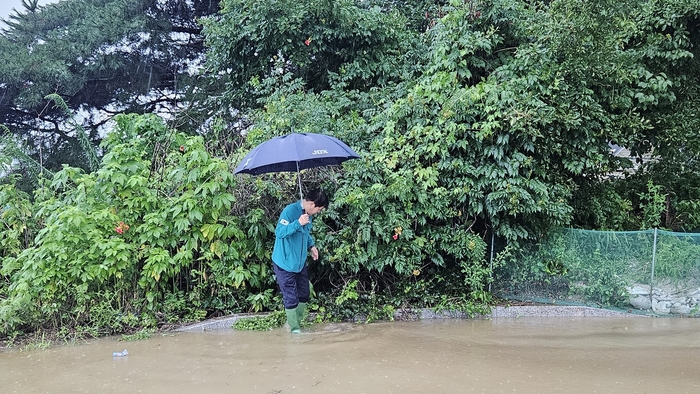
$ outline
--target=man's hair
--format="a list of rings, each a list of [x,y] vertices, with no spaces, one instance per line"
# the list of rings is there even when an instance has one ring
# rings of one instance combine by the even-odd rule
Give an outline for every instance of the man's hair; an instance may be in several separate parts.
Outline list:
[[[328,199],[325,193],[320,189],[314,189],[309,191],[308,191],[304,197],[305,200],[310,201],[314,203],[316,207],[320,207],[327,208],[328,206]]]

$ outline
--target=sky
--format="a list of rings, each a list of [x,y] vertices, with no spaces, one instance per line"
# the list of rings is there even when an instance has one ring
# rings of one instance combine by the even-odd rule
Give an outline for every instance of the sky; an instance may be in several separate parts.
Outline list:
[[[13,7],[19,11],[25,10],[22,4],[22,0],[0,0],[0,18],[5,19],[12,13]],[[57,2],[59,0],[39,0],[38,3],[40,5],[44,5]]]

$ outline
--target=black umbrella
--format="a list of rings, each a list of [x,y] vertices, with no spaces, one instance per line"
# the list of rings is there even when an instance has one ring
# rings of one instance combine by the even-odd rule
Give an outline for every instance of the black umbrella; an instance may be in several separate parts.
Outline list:
[[[245,156],[234,172],[235,174],[244,173],[255,175],[276,172],[297,172],[300,195],[303,200],[301,183],[300,170],[331,165],[338,165],[347,160],[359,158],[359,155],[343,142],[332,136],[310,133],[294,133],[273,138],[256,146]]]

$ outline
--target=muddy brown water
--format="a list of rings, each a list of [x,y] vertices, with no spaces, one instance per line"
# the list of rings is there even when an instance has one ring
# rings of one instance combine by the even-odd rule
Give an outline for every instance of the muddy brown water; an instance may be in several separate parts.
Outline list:
[[[557,318],[526,317],[485,320],[464,320],[452,319],[381,323],[364,325],[344,324],[320,325],[296,337],[281,329],[265,332],[245,332],[230,330],[207,332],[177,332],[133,342],[121,342],[114,338],[100,339],[84,344],[29,351],[0,350],[0,389],[1,393],[165,393],[169,394],[248,393],[280,394],[305,393],[700,393],[700,320],[673,318],[597,318],[593,317]],[[125,349],[130,353],[127,357],[114,358],[111,353]]]

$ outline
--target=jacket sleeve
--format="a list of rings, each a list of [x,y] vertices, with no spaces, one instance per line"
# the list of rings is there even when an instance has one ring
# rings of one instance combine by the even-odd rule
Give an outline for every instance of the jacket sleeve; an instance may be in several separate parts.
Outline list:
[[[282,212],[276,226],[275,233],[277,238],[285,238],[301,229],[301,226],[297,218],[291,218],[289,210],[285,209]]]

